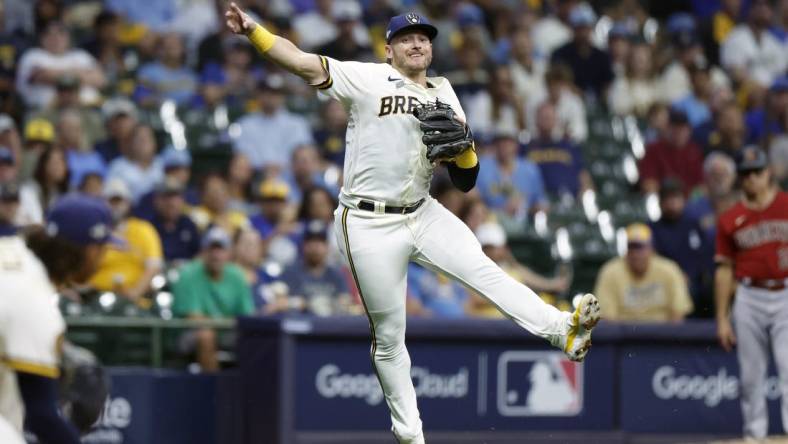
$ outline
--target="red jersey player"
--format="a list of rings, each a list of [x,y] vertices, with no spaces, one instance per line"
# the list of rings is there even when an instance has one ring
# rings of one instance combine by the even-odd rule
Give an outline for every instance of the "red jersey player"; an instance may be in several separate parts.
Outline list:
[[[766,373],[771,347],[780,377],[781,391],[784,395],[781,408],[783,428],[788,431],[788,194],[775,187],[768,165],[767,155],[757,147],[751,146],[743,149],[738,160],[737,171],[744,197],[739,203],[720,216],[718,225],[716,259],[718,265],[715,277],[715,292],[718,338],[723,348],[728,351],[736,345],[741,377],[741,399],[745,437],[763,439],[768,433],[768,415],[765,396]],[[735,288],[735,298],[731,311],[731,299]]]

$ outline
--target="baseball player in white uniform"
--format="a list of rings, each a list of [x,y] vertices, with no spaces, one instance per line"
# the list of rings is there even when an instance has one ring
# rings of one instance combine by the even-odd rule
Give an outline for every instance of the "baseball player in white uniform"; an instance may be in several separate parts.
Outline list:
[[[65,323],[57,307],[56,286],[73,281],[83,281],[94,272],[110,232],[111,214],[105,204],[95,199],[75,195],[65,197],[54,206],[49,217],[47,229],[28,233],[26,240],[18,236],[0,236],[0,340],[0,416],[21,436],[23,424],[44,444],[61,443],[80,443],[79,433],[73,425],[59,414],[57,399],[60,354],[65,330]],[[10,433],[7,427],[0,427],[0,442],[16,442],[3,436]]]
[[[421,104],[439,102],[449,104],[464,125],[464,112],[450,84],[445,78],[425,76],[432,57],[431,42],[438,30],[424,17],[413,12],[392,18],[386,33],[386,53],[389,63],[342,62],[302,51],[288,40],[270,33],[232,3],[226,14],[227,25],[233,32],[246,35],[262,55],[305,80],[329,97],[339,100],[349,112],[343,183],[335,216],[335,228],[339,242],[357,285],[369,320],[372,339],[371,359],[391,413],[393,433],[401,443],[424,443],[424,437],[410,371],[410,359],[405,346],[406,296],[406,275],[409,261],[414,261],[452,277],[487,298],[516,323],[560,348],[573,360],[582,360],[591,344],[591,331],[599,319],[599,303],[591,293],[584,296],[574,313],[562,312],[542,301],[533,291],[514,280],[487,258],[470,229],[429,195],[429,185],[436,162],[429,162],[419,120],[412,114]],[[445,159],[453,183],[467,193],[473,186],[479,169],[475,153],[471,147],[455,158]]]

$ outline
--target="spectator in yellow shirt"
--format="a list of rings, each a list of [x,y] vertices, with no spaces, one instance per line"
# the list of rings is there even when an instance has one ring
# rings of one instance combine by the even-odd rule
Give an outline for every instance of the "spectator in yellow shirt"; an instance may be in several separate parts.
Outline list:
[[[152,279],[161,272],[163,261],[161,241],[155,229],[150,223],[130,216],[131,194],[124,182],[116,179],[107,182],[103,193],[110,207],[114,224],[113,234],[115,241],[109,244],[97,271],[90,281],[91,286],[102,291],[113,291],[135,303],[140,301],[143,296],[151,290]]]
[[[689,295],[686,279],[676,263],[655,253],[652,244],[652,234],[650,228],[644,224],[636,223],[627,227],[627,254],[622,258],[613,258],[603,266],[598,276],[594,292],[600,300],[603,319],[617,321],[678,322],[693,310],[693,305]]]

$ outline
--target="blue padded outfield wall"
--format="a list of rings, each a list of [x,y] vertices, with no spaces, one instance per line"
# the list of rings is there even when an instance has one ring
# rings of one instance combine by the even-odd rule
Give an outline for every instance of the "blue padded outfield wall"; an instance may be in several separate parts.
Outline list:
[[[413,365],[412,374],[420,400],[420,408],[427,431],[539,431],[618,430],[634,433],[658,433],[739,434],[741,429],[736,358],[716,347],[714,324],[694,321],[683,325],[625,326],[602,325],[595,334],[593,350],[584,364],[575,364],[507,321],[444,321],[412,319],[408,326],[408,343]],[[144,369],[112,369],[113,392],[98,429],[83,442],[115,444],[294,443],[301,433],[384,431],[389,429],[388,411],[369,361],[369,333],[365,319],[274,319],[246,318],[239,321],[238,369],[215,376],[196,376],[179,372]],[[767,389],[773,433],[780,433],[778,380],[772,369]]]

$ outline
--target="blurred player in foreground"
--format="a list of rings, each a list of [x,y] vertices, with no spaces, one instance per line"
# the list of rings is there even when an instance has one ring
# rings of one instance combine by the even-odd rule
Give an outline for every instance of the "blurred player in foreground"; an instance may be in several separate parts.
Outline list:
[[[59,362],[64,340],[65,323],[57,307],[57,292],[62,286],[86,281],[95,271],[111,231],[111,216],[108,208],[103,202],[81,195],[74,194],[65,196],[53,206],[45,228],[29,232],[25,239],[19,236],[0,236],[0,415],[21,436],[23,426],[35,435],[41,444],[74,444],[80,442],[79,433],[76,427],[61,415],[58,409],[58,379],[60,375]],[[22,438],[1,435],[9,428],[0,428],[0,443],[13,443]]]
[[[521,327],[545,339],[576,361],[583,360],[591,344],[591,331],[599,319],[599,304],[593,294],[584,295],[574,313],[563,312],[543,302],[532,290],[511,278],[484,254],[471,229],[428,194],[433,169],[440,163],[446,163],[452,183],[465,193],[474,187],[480,167],[460,103],[450,83],[445,78],[425,76],[432,59],[432,40],[439,31],[424,17],[413,12],[392,18],[385,34],[387,63],[344,62],[304,52],[284,38],[273,35],[232,3],[226,14],[227,24],[233,32],[247,35],[258,51],[270,60],[304,79],[326,96],[339,100],[350,114],[340,206],[335,213],[335,233],[349,265],[368,317],[372,339],[371,361],[390,409],[393,433],[401,443],[425,443],[410,369],[412,365],[405,345],[407,268],[410,260],[448,275],[484,296]]]
[[[766,153],[753,145],[742,149],[737,167],[737,171],[743,193],[743,200],[721,215],[718,223],[716,256],[715,293],[719,342],[727,352],[736,345],[741,377],[741,403],[745,438],[761,440],[768,434],[768,414],[765,389],[769,356],[773,352],[782,392],[781,411],[783,429],[788,431],[788,321],[788,193],[781,191],[775,186]],[[735,297],[731,310],[731,299],[735,291]]]

